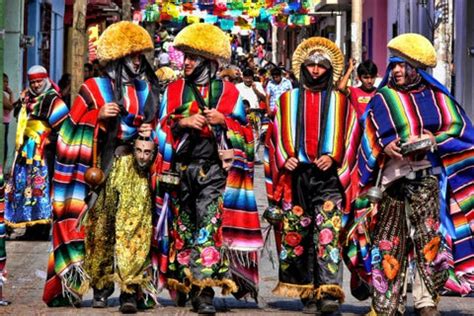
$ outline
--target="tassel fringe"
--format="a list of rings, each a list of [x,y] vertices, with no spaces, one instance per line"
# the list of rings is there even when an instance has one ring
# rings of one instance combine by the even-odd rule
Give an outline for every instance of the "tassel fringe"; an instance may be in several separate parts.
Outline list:
[[[145,287],[147,283],[151,282],[151,278],[147,277],[142,274],[123,280],[118,273],[115,273],[112,280],[117,283],[119,284],[121,291],[127,293],[131,294],[135,293],[135,289],[131,288],[131,286],[135,285],[141,288]]]
[[[44,224],[50,224],[52,220],[48,219],[42,219],[40,220],[31,221],[27,222],[15,223],[5,220],[5,224],[9,227],[14,228],[19,228],[30,227],[35,225]]]
[[[87,274],[80,265],[73,265],[69,270],[60,276],[62,285],[62,293],[63,297],[67,298],[72,306],[75,306],[78,301],[79,303],[82,299],[82,295],[87,292],[90,286],[90,280]]]
[[[287,297],[308,298],[314,297],[317,301],[323,299],[325,294],[331,295],[333,297],[339,300],[340,303],[343,303],[345,295],[341,287],[337,285],[321,285],[316,291],[313,284],[302,285],[279,282],[274,290],[272,291],[275,295]]]
[[[158,305],[158,291],[153,285],[152,278],[145,274],[139,275],[129,279],[123,280],[118,273],[107,275],[100,278],[97,282],[95,286],[99,289],[103,288],[108,284],[112,282],[117,283],[120,287],[120,291],[131,294],[135,293],[135,289],[131,288],[132,285],[137,285],[143,293],[147,302],[150,298]]]
[[[365,316],[378,316],[378,315],[374,308],[373,307],[372,305],[371,308],[369,312],[364,315]]]
[[[314,292],[314,288],[313,284],[301,285],[279,282],[275,288],[272,292],[274,294],[278,296],[288,297],[307,298],[312,297]]]
[[[204,279],[200,280],[193,277],[191,272],[189,269],[185,269],[184,272],[186,277],[183,283],[175,279],[168,279],[168,288],[179,291],[183,293],[190,293],[192,286],[196,286],[200,289],[207,287],[222,287],[222,295],[228,295],[237,292],[238,288],[236,284],[233,280],[229,279],[216,280],[209,278]]]
[[[322,285],[315,291],[315,295],[314,295],[317,301],[318,300],[323,299],[325,294],[331,295],[333,297],[338,299],[341,304],[344,302],[345,295],[341,287],[337,285],[330,284],[328,285]]]

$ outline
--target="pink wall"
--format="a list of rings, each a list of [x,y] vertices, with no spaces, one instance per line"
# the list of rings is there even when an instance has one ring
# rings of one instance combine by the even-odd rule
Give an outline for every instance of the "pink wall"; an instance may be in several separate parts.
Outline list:
[[[369,26],[369,18],[373,18],[372,27],[372,58],[379,70],[379,77],[384,75],[387,62],[387,47],[386,49],[387,41],[387,0],[363,0],[363,22],[365,22],[365,42],[362,44],[367,48],[367,52],[363,54],[368,58],[369,54],[368,50],[369,48],[369,34],[368,30]]]

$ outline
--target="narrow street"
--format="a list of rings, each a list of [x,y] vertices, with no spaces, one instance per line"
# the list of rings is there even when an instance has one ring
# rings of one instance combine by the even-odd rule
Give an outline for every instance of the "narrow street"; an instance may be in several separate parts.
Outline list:
[[[4,295],[13,303],[9,306],[0,308],[0,315],[103,315],[120,314],[118,310],[119,304],[118,297],[119,293],[117,289],[109,303],[109,308],[101,310],[91,308],[92,290],[85,298],[81,308],[48,308],[41,300],[48,254],[50,242],[7,241],[8,262],[7,260],[8,280],[4,290]],[[277,263],[273,239],[270,248],[273,259],[271,261],[266,250],[262,257],[260,266],[261,280],[260,289],[261,301],[259,305],[252,301],[238,301],[231,297],[216,297],[216,304],[220,315],[250,315],[257,314],[290,315],[299,314],[302,306],[298,300],[282,298],[273,296],[271,292],[277,281],[278,268],[271,263]],[[440,310],[443,315],[473,315],[474,305],[474,297],[441,297]],[[344,280],[344,287],[346,294],[346,298],[341,310],[341,315],[362,315],[369,311],[369,301],[360,302],[350,295],[349,286],[349,274],[345,269]],[[197,315],[192,313],[190,305],[185,308],[176,308],[166,292],[160,294],[160,307],[140,313],[142,314],[175,315]],[[255,188],[259,210],[262,213],[266,206],[263,167],[259,164],[256,171]],[[409,296],[409,315],[414,315],[411,300]]]

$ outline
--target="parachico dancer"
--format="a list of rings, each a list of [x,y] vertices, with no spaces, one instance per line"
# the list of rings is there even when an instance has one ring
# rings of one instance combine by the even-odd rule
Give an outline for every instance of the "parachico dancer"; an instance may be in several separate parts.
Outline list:
[[[150,255],[152,236],[152,194],[149,177],[149,169],[154,157],[155,145],[151,139],[156,117],[159,100],[159,84],[155,74],[142,53],[153,49],[153,42],[145,29],[131,22],[124,21],[110,25],[99,38],[97,54],[102,63],[107,63],[104,69],[107,76],[88,79],[81,87],[72,107],[71,112],[60,133],[54,183],[54,208],[53,247],[43,299],[50,306],[69,304],[79,305],[82,297],[89,287],[93,288],[93,308],[107,308],[107,298],[114,292],[114,282],[120,286],[120,312],[125,313],[136,313],[139,305],[146,306],[156,301],[157,292],[152,282]]]
[[[171,83],[165,93],[161,109],[160,125],[157,129],[160,149],[157,161],[159,177],[158,213],[172,213],[172,221],[170,229],[170,249],[164,254],[168,259],[166,275],[168,288],[178,293],[178,305],[182,305],[183,297],[190,296],[195,312],[211,314],[215,313],[213,302],[214,292],[213,287],[221,287],[223,295],[232,293],[239,298],[248,292],[256,298],[258,281],[257,250],[263,245],[253,189],[253,163],[254,155],[252,131],[247,123],[245,110],[238,91],[233,84],[216,78],[219,62],[230,59],[230,44],[226,35],[217,27],[206,24],[193,24],[183,29],[175,38],[174,46],[185,54],[184,65],[184,78]],[[173,178],[175,187],[171,187]]]
[[[474,154],[474,130],[468,117],[446,88],[427,73],[426,69],[436,66],[436,52],[429,40],[418,34],[399,35],[388,43],[388,48],[392,56],[384,79],[378,91],[369,104],[365,114],[364,130],[358,157],[358,172],[360,176],[360,193],[354,209],[356,227],[349,236],[349,244],[346,250],[349,268],[360,282],[353,283],[363,287],[364,283],[373,286],[371,315],[397,315],[405,313],[407,269],[411,260],[416,265],[413,289],[414,308],[419,315],[439,315],[437,308],[440,290],[444,287],[464,295],[472,291],[473,259],[473,247],[472,230],[469,226],[469,213],[473,210],[472,193],[472,158]]]
[[[279,254],[279,281],[273,293],[277,295],[300,298],[304,306],[303,313],[328,313],[335,312],[343,300],[341,254],[339,242],[339,234],[342,222],[342,204],[344,197],[338,170],[344,161],[346,132],[349,121],[355,119],[355,112],[347,104],[345,96],[334,88],[335,83],[341,75],[343,64],[343,56],[338,47],[330,40],[320,37],[313,37],[302,42],[297,48],[293,56],[293,69],[300,82],[300,88],[283,93],[277,102],[275,118],[268,130],[265,154],[265,167],[267,190],[270,207],[265,213],[264,217],[277,226],[277,242]]]

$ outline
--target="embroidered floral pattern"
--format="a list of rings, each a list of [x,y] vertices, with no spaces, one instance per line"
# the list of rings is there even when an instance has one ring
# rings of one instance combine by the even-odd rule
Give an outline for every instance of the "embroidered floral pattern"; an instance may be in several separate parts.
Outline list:
[[[301,242],[302,238],[301,234],[300,234],[296,232],[290,232],[286,235],[285,239],[286,243],[290,246],[294,247],[298,245]]]
[[[172,240],[169,262],[170,278],[183,282],[186,277],[185,270],[191,269],[193,279],[201,279],[210,278],[219,280],[228,274],[229,270],[228,265],[228,260],[222,257],[220,248],[222,245],[222,199],[215,203],[211,203],[208,207],[206,217],[201,221],[207,225],[196,230],[193,228],[195,224],[192,220],[187,212],[182,212],[173,220],[173,228],[171,232]],[[193,236],[193,230],[197,232]]]
[[[391,242],[387,240],[382,240],[379,242],[379,246],[380,250],[385,251],[390,251],[392,248],[392,242]]]
[[[220,255],[218,251],[217,251],[215,247],[210,246],[203,249],[200,255],[200,260],[201,258],[202,264],[206,267],[212,267],[212,265],[216,264],[220,259]]]
[[[383,293],[387,292],[388,288],[388,284],[381,270],[377,269],[373,269],[375,270],[372,270],[372,279],[373,285],[378,292]]]
[[[324,212],[329,212],[333,210],[335,205],[332,201],[326,201],[325,203],[324,201],[323,207],[324,208],[322,208]]]
[[[177,260],[179,264],[183,265],[188,266],[190,259],[191,250],[190,249],[186,249],[186,250],[179,252],[177,256]]]
[[[310,225],[311,223],[311,218],[309,217],[304,217],[300,220],[300,224],[302,227],[306,227]]]
[[[46,166],[37,161],[33,161],[33,164],[16,163],[14,170],[14,175],[10,180],[6,187],[6,203],[5,218],[9,223],[21,224],[27,222],[33,222],[39,220],[49,220],[51,217],[51,212],[52,208],[51,204],[49,186],[48,171]]]
[[[340,249],[339,249],[337,236],[341,226],[341,217],[336,211],[334,202],[330,201],[326,201],[322,206],[320,211],[315,215],[314,222],[315,227],[313,232],[314,238],[314,243],[316,246],[317,256],[323,260],[327,270],[331,273],[337,273],[341,259]],[[280,252],[280,268],[284,270],[290,265],[290,261],[297,259],[304,254],[307,249],[307,239],[313,219],[305,214],[303,209],[299,206],[294,206],[286,211],[283,221],[283,225],[282,248]]]
[[[295,216],[300,216],[304,214],[302,213],[304,213],[302,208],[299,206],[294,206],[292,210],[293,214],[297,215]]]
[[[319,235],[319,240],[321,245],[326,245],[330,243],[333,239],[333,233],[330,229],[326,228],[322,230]]]
[[[416,268],[428,291],[434,298],[438,291],[446,282],[449,256],[438,231],[439,227],[439,210],[438,179],[429,177],[422,181],[404,182],[392,185],[388,190],[378,209],[377,220],[370,237],[373,242],[370,254],[371,272],[371,279],[374,290],[372,303],[377,313],[393,314],[398,310],[398,306],[405,303],[405,298],[402,296],[407,267],[410,263],[408,252],[414,251],[413,259],[416,263]],[[414,235],[410,236],[406,219],[414,230]],[[406,242],[411,236],[413,243]],[[406,208],[407,202],[411,207]]]
[[[389,280],[393,280],[397,276],[400,266],[398,260],[394,257],[390,255],[386,254],[383,259],[382,263],[384,270],[385,275],[386,275]]]
[[[424,246],[423,251],[424,256],[427,262],[432,262],[435,258],[438,253],[438,251],[440,243],[440,237],[438,236],[436,236],[427,244]]]

